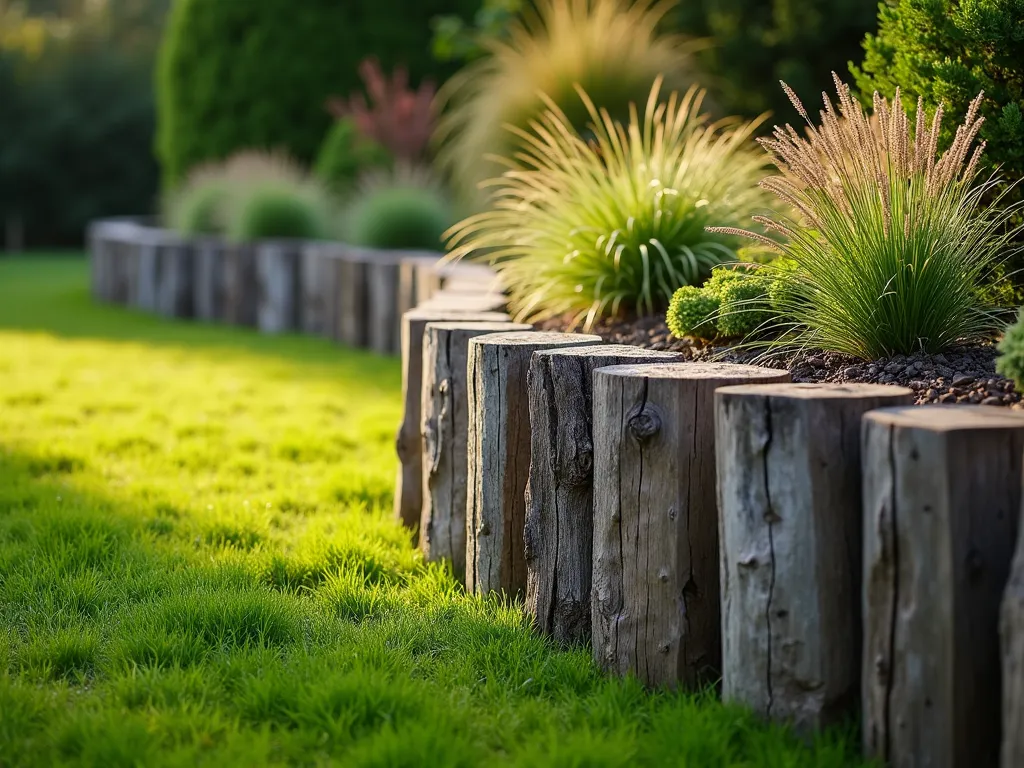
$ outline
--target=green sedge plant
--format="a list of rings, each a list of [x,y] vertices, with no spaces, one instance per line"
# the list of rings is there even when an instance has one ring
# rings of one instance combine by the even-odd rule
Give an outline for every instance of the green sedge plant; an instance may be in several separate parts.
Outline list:
[[[781,316],[769,345],[774,351],[794,346],[835,351],[868,360],[919,352],[936,353],[956,344],[991,338],[1002,325],[1001,313],[986,304],[982,288],[1013,253],[1015,206],[982,206],[983,199],[1002,199],[1009,189],[993,177],[979,178],[978,169],[985,143],[975,142],[983,118],[979,117],[980,96],[971,103],[947,150],[938,151],[943,114],[941,105],[929,120],[920,101],[913,119],[903,105],[898,91],[891,103],[875,93],[871,115],[852,98],[849,87],[834,75],[839,106],[826,97],[818,124],[812,121],[796,94],[783,83],[783,88],[808,126],[803,135],[787,124],[760,141],[773,157],[781,174],[764,180],[760,185],[796,210],[793,215],[754,216],[755,222],[782,237],[777,241],[752,232],[750,237],[785,256],[787,268],[767,266],[784,286],[775,296]],[[715,227],[721,234],[740,234],[736,229]]]
[[[468,204],[482,204],[478,184],[504,171],[500,158],[511,158],[525,146],[521,135],[554,103],[576,131],[584,131],[592,118],[589,102],[581,98],[578,86],[589,96],[589,101],[623,121],[628,119],[630,104],[644,100],[656,79],[664,79],[667,89],[683,91],[694,82],[693,54],[698,45],[682,36],[662,33],[657,29],[676,0],[536,0],[515,17],[505,35],[483,39],[485,54],[448,81],[437,94],[444,108],[435,135],[440,165],[453,182],[456,193]],[[511,133],[506,126],[513,126],[520,131]]]
[[[738,260],[743,238],[733,233],[708,232],[707,226],[731,226],[773,203],[772,198],[757,186],[765,161],[749,139],[757,124],[734,121],[709,124],[701,112],[702,92],[692,88],[683,95],[673,91],[662,101],[660,79],[654,83],[642,112],[632,104],[625,125],[596,104],[582,88],[577,91],[590,116],[590,139],[577,134],[572,120],[549,98],[547,111],[526,130],[513,129],[525,146],[502,176],[489,182],[491,207],[460,222],[449,233],[453,259],[485,254],[511,289],[511,305],[519,319],[534,321],[568,314],[573,327],[591,328],[598,319],[632,313],[646,315],[664,311],[677,287],[702,284],[715,265]]]

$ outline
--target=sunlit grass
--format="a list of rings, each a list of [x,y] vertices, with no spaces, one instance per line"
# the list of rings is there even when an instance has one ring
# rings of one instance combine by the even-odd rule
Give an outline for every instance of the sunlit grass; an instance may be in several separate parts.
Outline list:
[[[321,340],[260,337],[248,332],[167,322],[90,304],[84,263],[67,259],[0,259],[0,766],[318,765],[395,766],[551,765],[830,766],[856,764],[848,748],[833,740],[806,749],[780,731],[757,726],[749,715],[699,697],[645,693],[636,683],[603,680],[585,652],[561,653],[532,636],[517,608],[466,597],[444,569],[425,566],[389,513],[393,474],[393,432],[399,416],[398,361],[334,348]]]

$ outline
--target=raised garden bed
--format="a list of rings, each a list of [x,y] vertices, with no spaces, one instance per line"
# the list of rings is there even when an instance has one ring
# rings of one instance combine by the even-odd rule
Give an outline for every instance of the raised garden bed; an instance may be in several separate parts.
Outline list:
[[[867,362],[842,355],[810,350],[784,358],[764,359],[756,352],[696,344],[692,340],[673,338],[662,316],[599,324],[593,331],[609,343],[628,344],[650,349],[678,352],[693,360],[715,359],[734,363],[752,363],[789,370],[795,383],[864,383],[906,386],[915,391],[915,404],[979,404],[1020,408],[1022,399],[1011,380],[997,374],[995,369],[996,349],[992,344],[965,346],[943,354],[899,356]],[[565,329],[564,321],[554,320],[537,326],[546,330]]]

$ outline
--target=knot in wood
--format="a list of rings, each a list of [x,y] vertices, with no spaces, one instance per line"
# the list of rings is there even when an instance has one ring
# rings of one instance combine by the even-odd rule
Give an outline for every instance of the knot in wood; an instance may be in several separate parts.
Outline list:
[[[574,450],[571,455],[557,464],[557,474],[559,482],[563,485],[571,487],[589,484],[592,478],[593,462],[593,447],[590,440],[585,438],[575,440]]]
[[[661,429],[661,420],[656,410],[648,405],[645,405],[634,413],[630,415],[627,421],[627,426],[632,436],[640,442],[644,442],[650,439],[658,433]]]

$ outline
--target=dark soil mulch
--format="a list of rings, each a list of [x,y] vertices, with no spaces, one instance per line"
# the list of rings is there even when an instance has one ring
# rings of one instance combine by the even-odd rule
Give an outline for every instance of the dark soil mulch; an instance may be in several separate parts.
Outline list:
[[[967,403],[1024,408],[1024,404],[1012,381],[995,373],[996,349],[991,343],[960,347],[938,355],[914,354],[867,362],[834,353],[806,351],[788,357],[767,360],[757,359],[757,364],[790,370],[794,382],[875,383],[908,386],[916,392],[916,403]],[[680,352],[695,360],[714,358],[728,362],[751,363],[760,355],[756,351],[704,346],[689,339],[677,339],[671,336],[662,317],[650,317],[604,323],[591,330],[607,342]],[[567,322],[557,319],[540,324],[544,330],[563,330]]]

